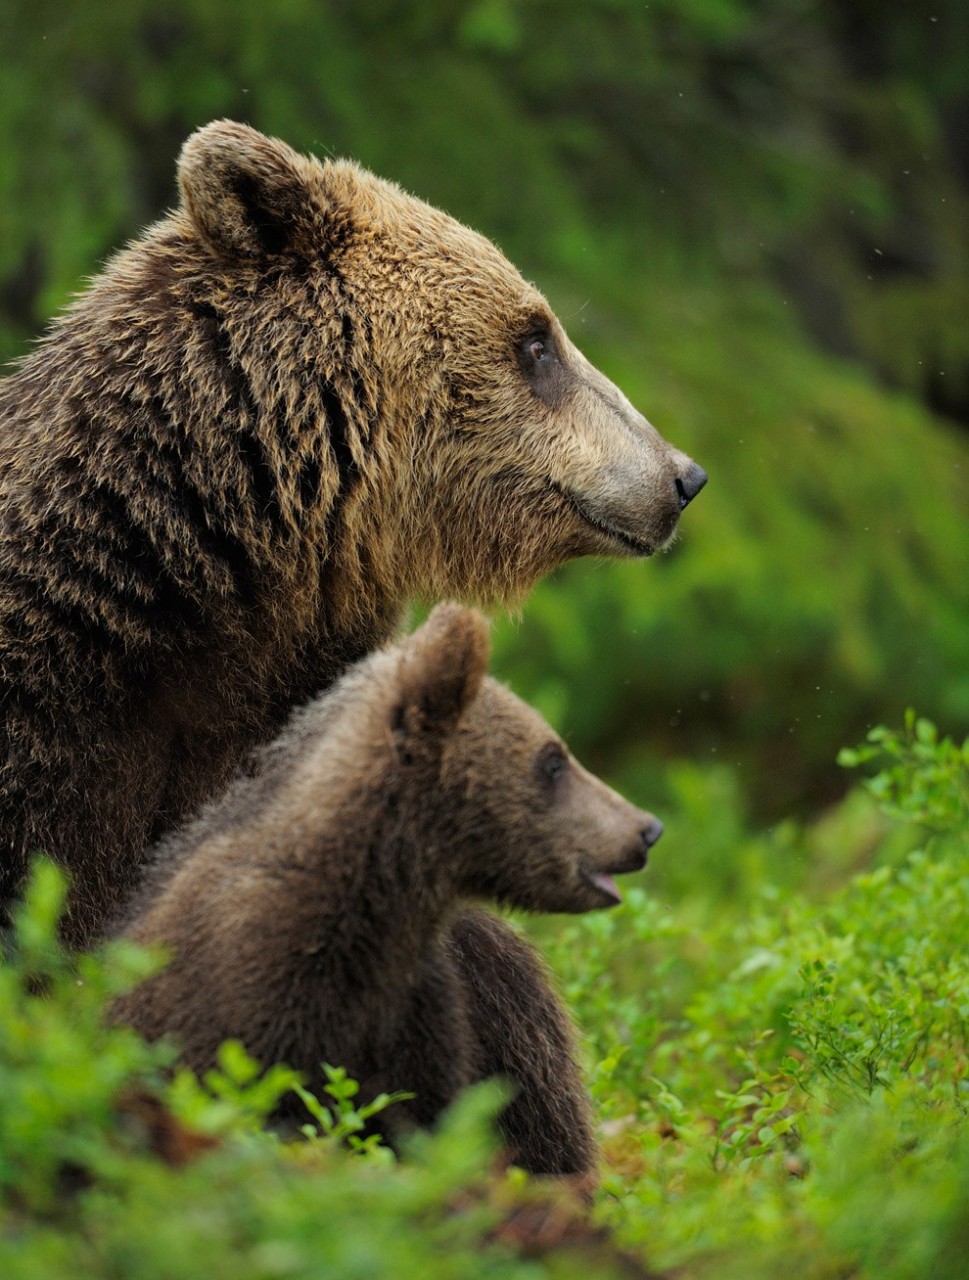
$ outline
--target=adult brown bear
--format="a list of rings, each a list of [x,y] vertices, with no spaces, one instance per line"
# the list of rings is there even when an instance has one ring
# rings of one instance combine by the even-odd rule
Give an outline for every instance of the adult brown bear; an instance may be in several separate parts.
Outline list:
[[[546,302],[486,239],[349,162],[318,162],[241,124],[223,121],[204,127],[187,141],[179,165],[182,204],[114,259],[0,388],[0,704],[0,909],[16,894],[31,854],[44,850],[73,875],[66,937],[80,945],[96,934],[133,884],[146,847],[221,791],[251,749],[278,732],[288,713],[389,637],[408,599],[450,596],[492,604],[519,600],[542,573],[579,554],[647,555],[671,538],[681,509],[706,480],[703,470],[667,443],[572,346]]]

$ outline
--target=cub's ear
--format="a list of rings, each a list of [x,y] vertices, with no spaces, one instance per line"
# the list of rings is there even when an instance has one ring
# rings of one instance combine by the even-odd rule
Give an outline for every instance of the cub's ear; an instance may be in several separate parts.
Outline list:
[[[247,126],[228,120],[218,120],[199,129],[185,141],[178,163],[178,176],[183,204],[200,235],[219,256],[251,259],[295,250],[312,235],[313,211],[306,175],[313,162],[305,159],[281,141],[270,138]]]
[[[404,643],[399,672],[399,688],[394,710],[393,729],[403,748],[433,745],[434,740],[442,740],[456,724],[480,690],[487,668],[489,656],[489,624],[481,614],[473,610],[445,604],[436,607],[426,622]]]

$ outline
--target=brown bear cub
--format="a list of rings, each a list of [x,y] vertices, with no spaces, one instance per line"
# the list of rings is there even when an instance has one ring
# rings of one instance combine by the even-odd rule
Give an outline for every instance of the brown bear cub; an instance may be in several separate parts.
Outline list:
[[[293,709],[326,688],[347,666],[390,639],[411,600],[520,601],[539,577],[574,556],[647,556],[671,539],[681,510],[707,478],[700,467],[668,443],[572,345],[547,302],[485,238],[352,163],[308,158],[242,124],[221,120],[198,131],[186,143],[178,164],[180,205],[113,260],[0,387],[0,922],[37,851],[67,866],[73,879],[66,936],[76,946],[96,935],[134,886],[145,849],[217,796],[254,746],[276,735]]]
[[[534,1173],[588,1173],[596,1158],[588,1105],[575,1063],[569,1022],[532,948],[499,920],[471,904],[490,901],[534,911],[584,912],[620,901],[613,875],[640,869],[662,829],[657,818],[632,806],[577,764],[540,716],[487,675],[487,624],[477,612],[440,605],[417,633],[359,664],[326,694],[296,714],[288,729],[222,799],[165,846],[124,931],[140,943],[163,943],[172,955],[168,966],[119,1002],[116,1013],[151,1039],[170,1032],[195,1070],[211,1066],[223,1038],[238,1037],[263,1065],[285,1060],[319,1085],[321,1062],[344,1065],[361,1083],[364,1096],[398,1088],[415,1093],[403,1121],[427,1127],[469,1082],[504,1075],[518,1091],[500,1121],[511,1158]]]

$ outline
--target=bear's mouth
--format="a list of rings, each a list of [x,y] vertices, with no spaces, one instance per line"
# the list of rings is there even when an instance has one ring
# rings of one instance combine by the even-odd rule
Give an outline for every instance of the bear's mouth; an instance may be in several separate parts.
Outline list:
[[[613,877],[605,872],[583,870],[583,877],[596,891],[603,895],[608,905],[619,905],[622,901],[622,895]]]
[[[549,487],[564,499],[576,514],[588,525],[611,541],[620,545],[637,557],[647,557],[652,555],[655,549],[653,545],[605,522],[594,514],[573,494],[549,478]]]
[[[622,896],[614,878],[615,875],[627,874],[643,869],[648,861],[645,849],[608,868],[595,869],[584,866],[580,868],[582,878],[606,899],[606,905],[619,905],[622,901]]]

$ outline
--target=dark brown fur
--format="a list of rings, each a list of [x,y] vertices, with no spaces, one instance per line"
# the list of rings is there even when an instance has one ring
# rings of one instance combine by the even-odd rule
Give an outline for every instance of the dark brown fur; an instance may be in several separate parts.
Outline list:
[[[0,915],[22,882],[29,856],[43,850],[74,875],[66,935],[77,945],[95,935],[135,880],[145,847],[219,793],[253,746],[275,735],[288,713],[389,637],[408,599],[450,596],[503,603],[522,597],[537,577],[573,555],[646,555],[671,537],[680,508],[703,482],[703,472],[661,438],[571,345],[544,301],[488,241],[351,163],[310,160],[242,125],[222,121],[192,135],[179,162],[182,205],[114,259],[0,390]]]
[[[361,1081],[365,1098],[381,1090],[411,1089],[410,1121],[429,1126],[463,1086],[498,1074],[518,1090],[502,1121],[511,1157],[535,1173],[588,1173],[596,1155],[587,1102],[574,1059],[572,1029],[535,952],[507,924],[468,903],[491,900],[532,910],[586,911],[617,901],[611,874],[640,868],[662,827],[651,815],[634,808],[575,763],[541,717],[485,675],[488,630],[479,614],[443,605],[403,644],[374,655],[296,717],[288,731],[263,755],[261,767],[170,844],[126,931],[141,943],[163,943],[173,954],[168,966],[119,1003],[117,1014],[151,1038],[171,1032],[190,1067],[207,1069],[225,1037],[238,1037],[263,1064],[286,1061],[320,1084],[320,1063],[342,1064]]]

